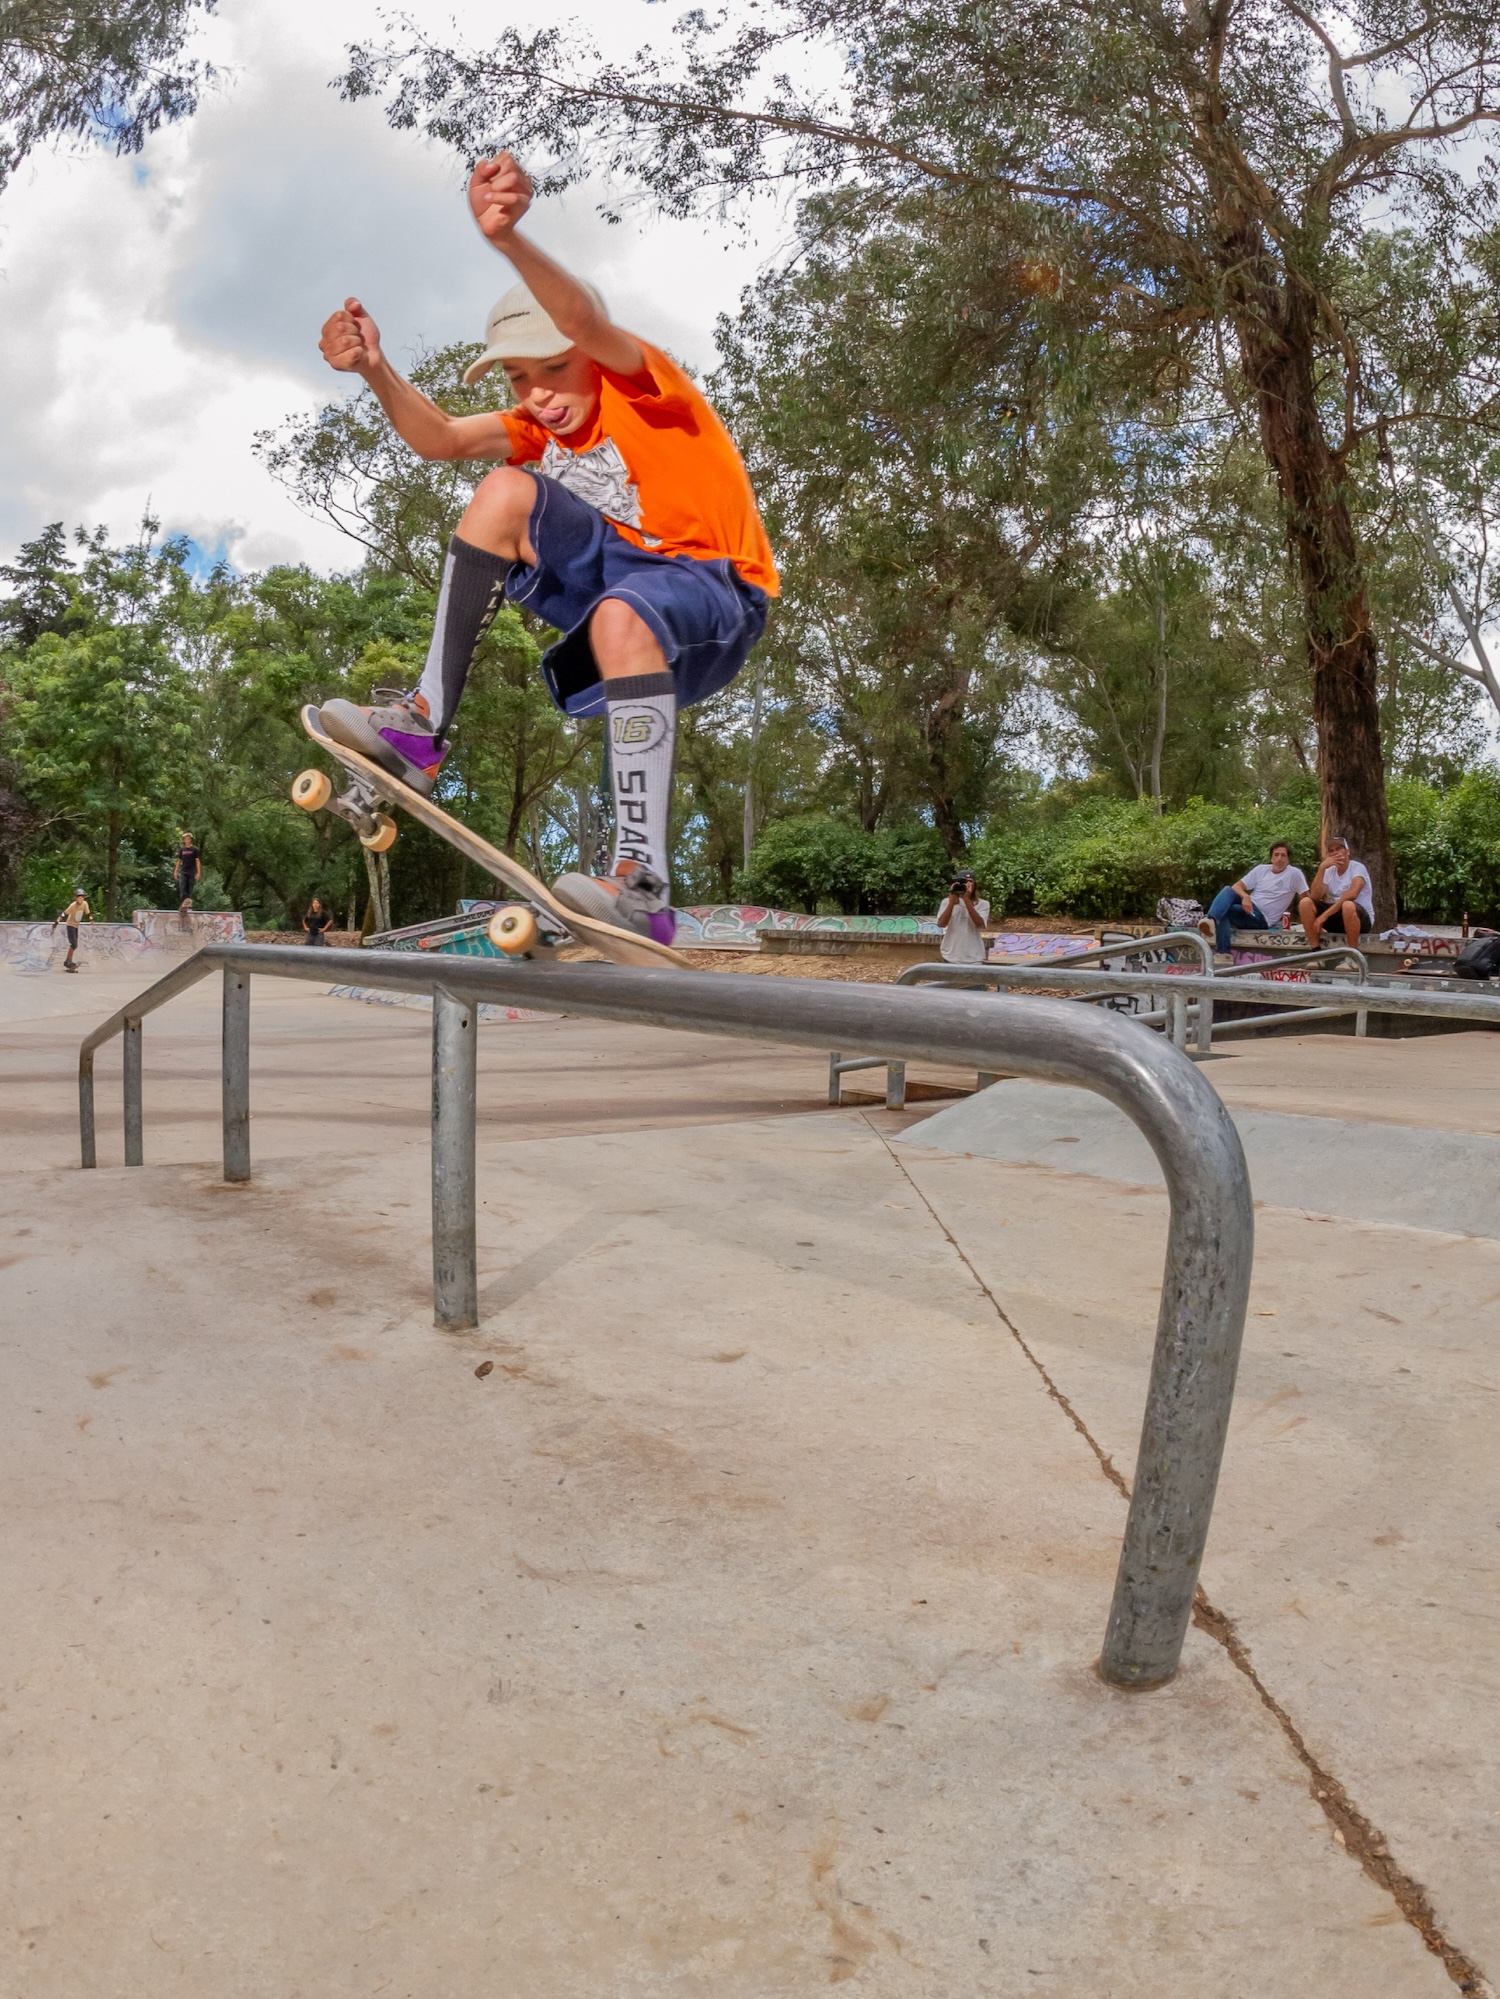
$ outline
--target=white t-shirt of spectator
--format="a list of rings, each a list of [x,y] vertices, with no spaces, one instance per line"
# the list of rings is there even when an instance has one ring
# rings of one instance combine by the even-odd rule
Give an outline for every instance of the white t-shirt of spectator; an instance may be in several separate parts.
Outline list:
[[[1357,879],[1361,881],[1355,897],[1357,905],[1373,923],[1373,911],[1368,871],[1363,864],[1351,856],[1346,868],[1341,871],[1331,865],[1326,868],[1323,877],[1323,893],[1330,905],[1342,898]]]
[[[980,930],[974,923],[962,901],[955,898],[949,921],[942,933],[940,952],[944,961],[960,963],[985,963],[986,947]],[[989,921],[990,903],[976,896],[975,905],[979,912],[982,924]]]
[[[1297,897],[1308,892],[1308,883],[1302,871],[1291,864],[1279,873],[1267,862],[1252,869],[1241,879],[1255,906],[1273,927],[1278,926],[1282,917]]]

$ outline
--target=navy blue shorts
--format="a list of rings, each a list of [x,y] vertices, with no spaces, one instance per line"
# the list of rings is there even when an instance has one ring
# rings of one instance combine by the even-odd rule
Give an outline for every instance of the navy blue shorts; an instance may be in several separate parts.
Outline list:
[[[538,559],[534,567],[516,563],[505,579],[505,594],[565,634],[543,657],[542,672],[555,705],[573,717],[604,713],[604,687],[589,642],[588,621],[601,599],[614,598],[629,604],[652,630],[676,679],[678,704],[688,706],[718,692],[736,677],[765,627],[768,593],[745,581],[728,558],[707,560],[643,550],[620,534],[603,514],[551,478],[532,472],[538,493],[530,516],[530,538]]]

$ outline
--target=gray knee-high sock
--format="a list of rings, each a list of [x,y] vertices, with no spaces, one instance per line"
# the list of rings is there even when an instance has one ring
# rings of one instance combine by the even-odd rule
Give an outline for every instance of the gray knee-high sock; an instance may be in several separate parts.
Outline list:
[[[425,698],[436,737],[442,736],[453,719],[476,652],[502,601],[504,577],[512,565],[509,561],[463,541],[456,534],[451,537],[445,563],[430,647],[417,691]]]
[[[640,861],[665,882],[669,880],[668,829],[677,707],[673,674],[664,671],[606,681],[610,765],[615,814],[614,864],[626,859]]]

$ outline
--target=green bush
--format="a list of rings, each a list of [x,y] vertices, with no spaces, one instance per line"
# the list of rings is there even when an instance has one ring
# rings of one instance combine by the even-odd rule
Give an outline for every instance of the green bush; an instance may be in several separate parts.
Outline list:
[[[952,873],[940,836],[924,825],[884,828],[869,834],[849,822],[817,815],[778,821],[763,832],[736,887],[742,899],[794,911],[860,914],[917,914],[933,909]]]
[[[975,845],[973,866],[998,915],[1068,915],[1089,919],[1153,917],[1161,896],[1191,896],[1206,905],[1220,889],[1266,857],[1273,839],[1290,842],[1294,860],[1310,874],[1317,854],[1318,808],[1314,798],[1295,798],[1284,803],[1236,808],[1191,801],[1179,812],[1159,816],[1143,803],[1092,797],[1052,821],[995,822]]]
[[[82,885],[92,904],[99,900],[98,890],[86,870],[86,858],[76,850],[61,847],[28,854],[21,865],[18,901],[14,913],[25,919],[45,922],[54,919]]]
[[[1500,771],[1488,768],[1468,773],[1445,793],[1410,779],[1390,785],[1390,811],[1399,900],[1402,914],[1446,923],[1459,921],[1466,909],[1474,919],[1495,925],[1500,916]]]
[[[1204,903],[1267,856],[1273,840],[1287,840],[1295,863],[1311,878],[1318,861],[1320,814],[1315,785],[1309,780],[1279,802],[1235,807],[1190,800],[1181,810],[1159,816],[1143,803],[1097,796],[1045,796],[989,826],[972,848],[972,865],[995,917],[1067,915],[1089,920],[1154,917],[1161,896],[1190,896]],[[746,899],[798,910],[918,914],[930,911],[949,880],[950,866],[935,831],[918,825],[866,834],[843,820],[807,816],[768,827],[739,886]],[[1446,791],[1406,778],[1390,784],[1389,809],[1401,915],[1415,920],[1457,922],[1466,909],[1475,921],[1500,924],[1500,770],[1490,767],[1469,773]]]

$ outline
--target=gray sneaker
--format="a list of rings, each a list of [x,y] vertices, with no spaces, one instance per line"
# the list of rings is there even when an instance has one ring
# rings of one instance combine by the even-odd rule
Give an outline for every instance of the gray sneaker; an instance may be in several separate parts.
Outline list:
[[[574,872],[557,877],[552,887],[558,902],[580,914],[630,931],[670,947],[676,934],[676,917],[670,905],[668,884],[637,861],[622,860],[608,877],[588,877]]]
[[[373,706],[366,707],[343,699],[333,699],[323,703],[319,711],[321,726],[332,739],[372,760],[424,797],[430,796],[450,745],[435,738],[429,716],[400,690],[375,689]]]

